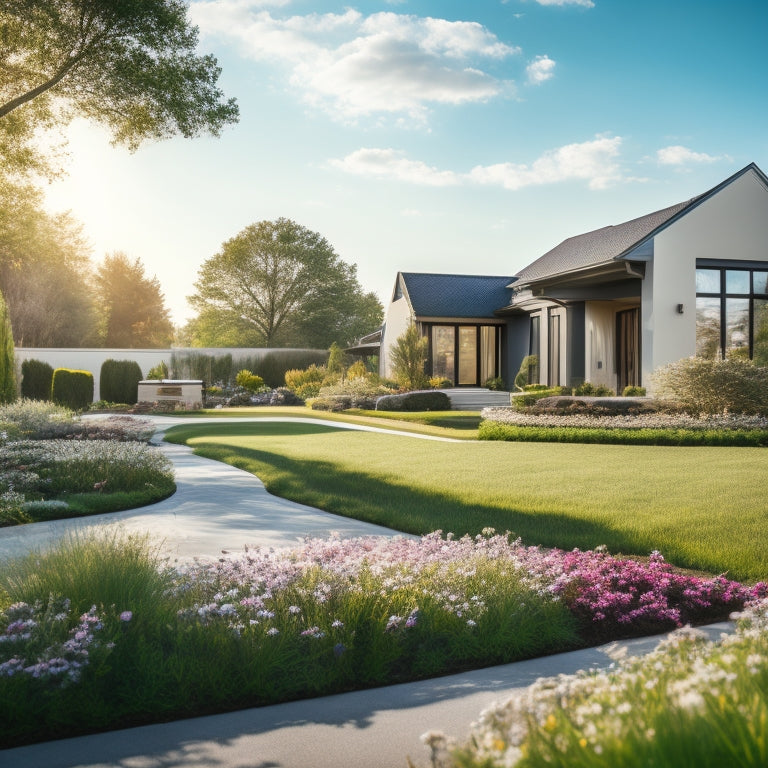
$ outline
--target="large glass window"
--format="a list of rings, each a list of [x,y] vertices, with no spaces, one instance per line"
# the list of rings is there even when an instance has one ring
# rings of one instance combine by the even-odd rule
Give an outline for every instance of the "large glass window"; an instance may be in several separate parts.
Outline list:
[[[712,267],[703,267],[696,270],[696,354],[710,359],[720,355],[735,355],[752,358],[762,366],[768,363],[768,272],[764,269],[736,269]]]
[[[455,351],[455,330],[454,326],[432,326],[432,376],[439,378],[445,378],[454,381]]]
[[[498,350],[497,337],[497,328],[494,326],[480,326],[481,347],[480,352],[480,383],[482,384],[490,378],[494,378],[497,374],[497,354]]]
[[[501,329],[497,326],[489,325],[459,325],[431,325],[428,332],[430,340],[431,358],[430,375],[437,378],[445,378],[459,386],[475,386],[499,375]]]
[[[476,326],[464,326],[458,328],[459,354],[458,385],[476,385],[478,377],[477,366],[478,368],[477,345],[478,330]]]

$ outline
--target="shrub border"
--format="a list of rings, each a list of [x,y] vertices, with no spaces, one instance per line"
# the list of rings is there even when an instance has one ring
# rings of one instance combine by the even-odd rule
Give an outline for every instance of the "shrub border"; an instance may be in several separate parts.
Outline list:
[[[483,421],[479,426],[477,439],[505,441],[643,445],[670,446],[762,447],[768,447],[768,430],[754,430],[736,429],[732,430],[714,429],[693,430],[676,428],[638,428],[556,427],[522,426]]]

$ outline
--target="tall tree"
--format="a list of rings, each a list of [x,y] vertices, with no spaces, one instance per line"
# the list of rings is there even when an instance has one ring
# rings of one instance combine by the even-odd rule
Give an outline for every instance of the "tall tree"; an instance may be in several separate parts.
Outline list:
[[[374,295],[364,293],[357,280],[355,267],[341,261],[326,239],[288,219],[280,218],[274,221],[262,221],[251,225],[223,244],[221,251],[202,264],[195,287],[196,293],[189,297],[190,304],[198,311],[198,317],[189,326],[196,340],[207,345],[328,348],[333,341],[345,345],[381,322],[383,308]]]
[[[102,343],[104,347],[137,348],[141,347],[154,348],[170,347],[174,331],[160,286],[156,277],[149,278],[145,276],[144,267],[139,259],[131,262],[124,253],[117,252],[107,256],[96,272],[95,279],[96,300],[101,310],[102,333]]]
[[[0,404],[12,402],[17,398],[14,350],[14,342],[9,310],[1,294],[0,293]]]
[[[52,216],[43,210],[41,193],[31,185],[12,182],[0,175],[0,287],[7,302],[18,346],[42,347],[85,346],[96,343],[96,320],[89,277],[91,272],[90,247],[83,238],[80,227],[68,214]]]
[[[115,141],[134,149],[143,141],[179,134],[189,138],[208,131],[216,136],[225,125],[237,121],[238,109],[234,99],[226,99],[216,83],[221,72],[213,55],[197,55],[198,30],[187,18],[187,4],[182,0],[4,0],[0,8],[0,147],[5,165],[23,168],[35,159],[29,141],[36,127],[64,122],[79,115],[108,126]]]

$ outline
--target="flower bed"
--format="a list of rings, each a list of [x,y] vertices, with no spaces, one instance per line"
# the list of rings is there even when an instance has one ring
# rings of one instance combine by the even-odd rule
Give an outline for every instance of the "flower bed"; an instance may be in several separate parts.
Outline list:
[[[705,579],[676,572],[655,552],[647,563],[618,559],[604,552],[542,550],[487,530],[481,537],[456,539],[436,532],[420,539],[311,540],[291,551],[249,550],[243,556],[210,563],[196,563],[157,575],[132,548],[115,543],[109,552],[76,553],[65,560],[69,572],[62,574],[61,561],[31,560],[12,577],[0,573],[0,582],[15,603],[0,615],[0,744],[81,731],[98,723],[105,727],[279,701],[403,681],[570,649],[608,638],[660,631],[688,622],[719,620],[767,591],[764,584],[749,588],[723,578]],[[99,624],[92,657],[70,659],[62,650],[68,640],[77,639],[86,612]],[[48,594],[62,595],[64,582],[80,595],[66,595],[78,609],[63,611],[50,602]],[[102,591],[108,578],[100,574],[118,574],[118,596]],[[75,675],[67,675],[61,660],[78,661]],[[93,569],[80,579],[81,562]]]
[[[109,511],[138,506],[164,498],[174,491],[173,471],[170,463],[157,448],[149,446],[148,442],[154,432],[154,425],[148,421],[125,416],[77,420],[71,411],[48,402],[22,401],[0,407],[0,525],[12,525],[71,516],[85,512]],[[103,500],[95,504],[80,498],[70,507],[74,494],[98,494]]]
[[[669,636],[649,656],[627,659],[617,656],[610,670],[540,680],[519,695],[482,713],[472,728],[470,740],[456,747],[439,732],[426,733],[424,739],[432,751],[433,768],[497,768],[555,766],[574,768],[672,766],[764,768],[768,763],[768,600],[753,602],[737,619],[736,633],[713,643],[700,630],[682,629]]]
[[[565,442],[620,443],[671,445],[742,445],[761,446],[768,445],[768,418],[737,414],[721,414],[694,416],[683,413],[664,412],[614,415],[602,415],[587,413],[557,414],[542,412],[522,411],[506,407],[484,408],[481,414],[483,420],[479,429],[479,439]]]

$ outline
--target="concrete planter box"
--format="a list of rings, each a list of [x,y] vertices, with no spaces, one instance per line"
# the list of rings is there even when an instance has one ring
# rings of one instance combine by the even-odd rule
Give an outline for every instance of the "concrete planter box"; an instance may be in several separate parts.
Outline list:
[[[138,383],[138,402],[157,402],[170,401],[175,402],[185,409],[194,409],[202,407],[203,399],[203,380],[143,380]]]

